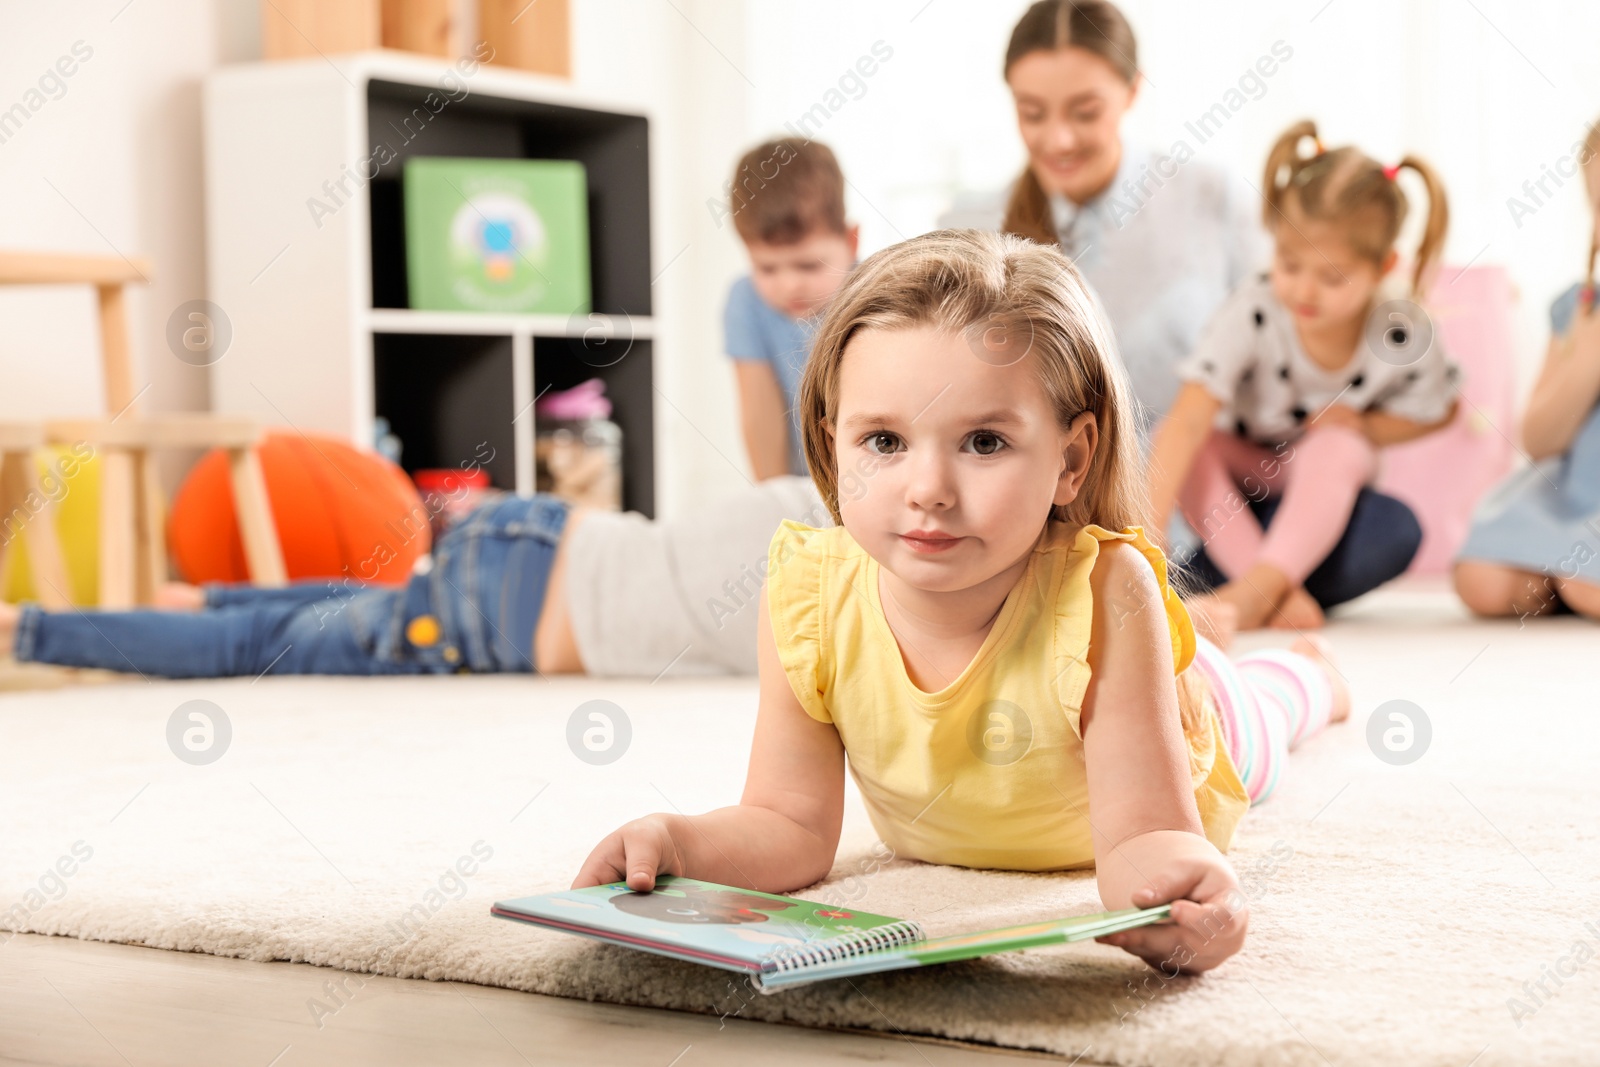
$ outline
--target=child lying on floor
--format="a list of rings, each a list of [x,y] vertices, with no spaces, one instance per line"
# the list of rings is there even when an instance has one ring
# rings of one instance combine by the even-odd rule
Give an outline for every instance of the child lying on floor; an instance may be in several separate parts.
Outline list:
[[[379,675],[471,672],[532,672],[644,677],[756,672],[754,598],[771,533],[785,517],[825,521],[827,514],[809,480],[784,475],[708,503],[687,519],[654,523],[638,514],[571,508],[554,496],[500,497],[477,507],[435,544],[430,569],[398,587],[363,587],[351,581],[309,581],[278,589],[221,585],[168,587],[166,605],[198,611],[49,611],[0,603],[0,646],[20,660],[181,678],[271,674]]]
[[[809,467],[837,525],[823,530],[785,521],[772,540],[759,630],[760,706],[742,803],[700,815],[657,814],[630,822],[601,841],[581,867],[574,888],[621,880],[641,892],[669,873],[778,893],[811,885],[830,872],[840,835],[846,756],[876,830],[897,856],[938,863],[1035,871],[1095,867],[1103,904],[1110,910],[1172,902],[1175,921],[1106,938],[1154,964],[1205,971],[1240,949],[1248,907],[1224,853],[1247,806],[1271,790],[1288,748],[1349,713],[1347,692],[1315,644],[1231,662],[1196,636],[1187,611],[1167,583],[1166,561],[1138,526],[1141,471],[1127,385],[1101,314],[1066,256],[1010,235],[949,230],[918,237],[872,256],[850,277],[822,323],[801,388],[801,418]]]

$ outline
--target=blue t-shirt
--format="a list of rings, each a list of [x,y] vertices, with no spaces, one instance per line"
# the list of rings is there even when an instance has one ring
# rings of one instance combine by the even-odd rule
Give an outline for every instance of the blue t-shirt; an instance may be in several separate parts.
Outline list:
[[[731,359],[764,362],[772,366],[782,391],[790,422],[790,473],[804,476],[808,474],[801,443],[796,405],[799,385],[814,333],[820,322],[820,315],[798,321],[766,304],[759,295],[747,274],[735,281],[730,290],[725,311],[725,351]]]

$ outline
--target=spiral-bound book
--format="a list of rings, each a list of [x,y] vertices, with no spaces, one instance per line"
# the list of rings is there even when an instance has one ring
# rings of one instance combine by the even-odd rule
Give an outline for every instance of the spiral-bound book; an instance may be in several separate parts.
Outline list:
[[[1170,916],[1170,906],[1105,912],[930,939],[918,923],[840,906],[769,894],[676,876],[661,876],[650,893],[633,892],[622,882],[495,903],[490,914],[680,959],[748,974],[757,988],[767,992],[814,981],[934,964],[1038,946],[1085,940],[1161,921]]]

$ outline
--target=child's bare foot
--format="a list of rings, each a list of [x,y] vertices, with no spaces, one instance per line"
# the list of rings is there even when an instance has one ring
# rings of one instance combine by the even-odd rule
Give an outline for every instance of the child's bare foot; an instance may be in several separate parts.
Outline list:
[[[1303,587],[1296,587],[1288,592],[1280,603],[1270,622],[1271,627],[1281,629],[1291,629],[1300,631],[1321,629],[1325,624],[1325,616],[1319,604]]]
[[[15,637],[16,628],[20,613],[19,607],[13,604],[0,601],[0,658],[9,658]]]
[[[1216,589],[1212,595],[1218,601],[1232,606],[1236,610],[1235,621],[1237,631],[1245,631],[1263,628],[1275,616],[1279,605],[1292,588],[1289,578],[1270,564],[1256,564],[1248,572]]]
[[[158,588],[152,600],[152,606],[159,609],[168,610],[197,611],[204,607],[204,592],[197,586],[179,582],[167,582]]]
[[[1308,658],[1322,668],[1333,690],[1333,705],[1329,722],[1339,722],[1348,718],[1351,711],[1351,699],[1348,686],[1334,659],[1331,646],[1325,638],[1317,634],[1304,634],[1290,646],[1291,650]]]
[[[1196,629],[1220,648],[1226,649],[1233,641],[1238,628],[1238,611],[1236,606],[1212,594],[1190,598],[1185,601]]]

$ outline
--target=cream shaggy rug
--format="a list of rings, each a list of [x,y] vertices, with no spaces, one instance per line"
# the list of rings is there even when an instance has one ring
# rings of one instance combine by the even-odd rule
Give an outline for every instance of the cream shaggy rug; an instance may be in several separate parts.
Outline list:
[[[1600,1046],[1600,834],[1600,702],[1594,682],[1600,630],[1571,619],[1519,626],[1470,623],[1443,595],[1397,592],[1367,601],[1329,631],[1357,695],[1354,719],[1301,750],[1281,794],[1249,815],[1233,854],[1254,904],[1246,951],[1205,978],[1167,981],[1117,950],[1091,943],[751,997],[722,973],[489,918],[491,900],[565,887],[592,843],[627,817],[654,810],[699,811],[737,800],[754,713],[753,680],[635,683],[474,678],[415,680],[275,679],[180,684],[139,682],[0,696],[0,927],[264,960],[296,960],[358,972],[468,981],[567,997],[970,1040],[1113,1064],[1592,1064]],[[922,921],[937,934],[1098,909],[1088,877],[983,873],[872,859],[870,826],[852,800],[844,847],[829,883],[806,894]],[[1419,761],[1395,767],[1374,756],[1364,730],[1373,708],[1396,698],[1415,702],[1431,720],[1432,739]],[[580,762],[565,740],[572,711],[591,698],[614,701],[631,719],[630,749],[609,766]],[[232,731],[221,759],[191,766],[168,746],[174,710],[197,699],[222,708]],[[308,1027],[345,1001],[307,1002]],[[334,974],[349,996],[359,996],[359,977]]]

